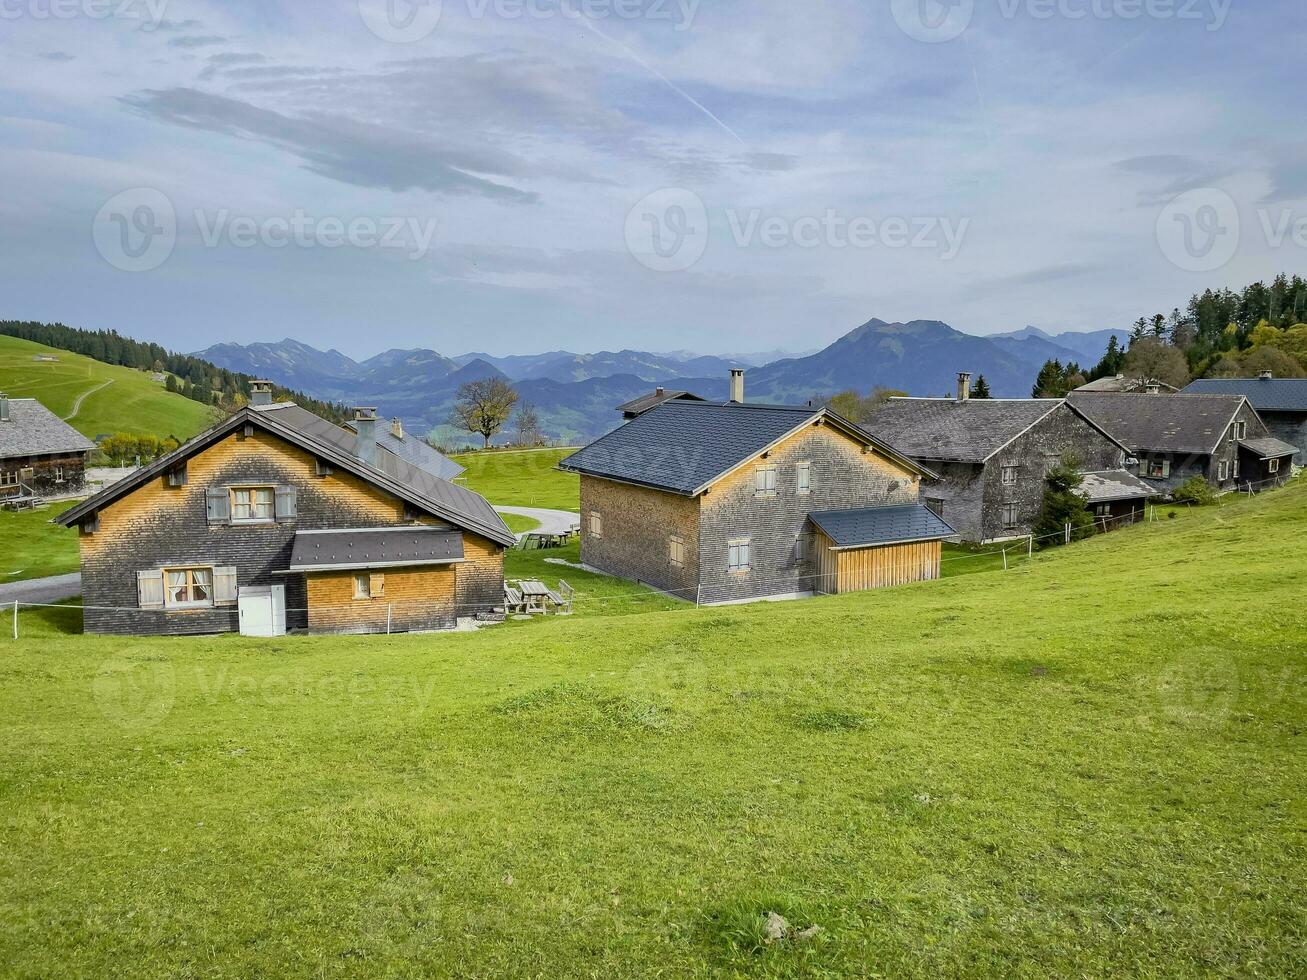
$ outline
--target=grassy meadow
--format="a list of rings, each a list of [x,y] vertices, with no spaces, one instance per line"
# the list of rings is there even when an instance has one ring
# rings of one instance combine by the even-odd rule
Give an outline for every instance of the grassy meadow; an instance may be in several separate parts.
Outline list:
[[[79,571],[79,556],[77,531],[50,524],[51,519],[73,504],[61,503],[20,511],[0,509],[0,584]]]
[[[1298,486],[1046,552],[1010,571],[806,602],[709,609],[610,609],[457,635],[255,640],[236,637],[135,639],[80,637],[76,610],[24,612],[20,640],[4,640],[0,752],[0,961],[9,975],[583,976],[796,975],[1304,975],[1305,798],[1307,494]],[[815,937],[765,944],[761,924],[773,910]]]
[[[0,389],[13,397],[34,397],[62,419],[77,411],[68,421],[75,429],[93,440],[97,435],[124,432],[135,435],[174,435],[183,442],[211,424],[210,412],[197,402],[168,391],[149,374],[125,367],[106,364],[88,357],[9,336],[0,336]],[[36,361],[37,355],[56,357],[56,361]],[[79,396],[86,395],[78,407]]]
[[[527,451],[496,451],[459,454],[451,457],[467,470],[457,481],[480,493],[497,506],[513,506],[536,507],[577,512],[579,508],[579,476],[557,470],[557,463],[576,449],[543,449]]]

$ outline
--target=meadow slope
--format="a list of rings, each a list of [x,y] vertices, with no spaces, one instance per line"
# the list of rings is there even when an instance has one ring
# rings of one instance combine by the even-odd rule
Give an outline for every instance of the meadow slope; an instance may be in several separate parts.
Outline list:
[[[466,635],[312,639],[112,639],[75,636],[75,612],[24,613],[22,640],[5,642],[0,690],[1,962],[11,974],[676,976],[715,973],[787,975],[1303,975],[1304,781],[1307,493],[1296,487],[1050,552],[1017,569],[874,593],[793,603],[538,621]],[[807,942],[760,943],[766,911],[823,930]]]

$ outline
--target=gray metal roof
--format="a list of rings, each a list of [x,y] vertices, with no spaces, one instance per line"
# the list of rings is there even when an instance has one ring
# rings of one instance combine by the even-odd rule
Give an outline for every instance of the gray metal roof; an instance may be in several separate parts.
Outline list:
[[[1242,397],[1230,395],[1192,395],[1181,397],[1142,394],[1073,393],[1067,399],[1075,408],[1135,452],[1160,452],[1198,454],[1212,454],[1244,401]]]
[[[452,480],[465,472],[465,468],[451,460],[429,445],[425,440],[407,432],[400,438],[396,437],[388,424],[378,421],[376,429],[376,444],[419,468],[445,480]],[[353,432],[356,424],[352,421],[348,421],[344,424]]]
[[[1091,504],[1105,503],[1118,501],[1149,498],[1161,495],[1160,491],[1135,475],[1124,470],[1083,472],[1083,481],[1079,491],[1088,498]]]
[[[1298,447],[1292,444],[1273,437],[1262,438],[1241,440],[1238,445],[1258,455],[1260,459],[1265,460],[1275,458],[1281,458],[1299,453]]]
[[[1245,396],[1257,411],[1307,412],[1307,379],[1256,379],[1198,379],[1184,389],[1183,394],[1217,394]]]
[[[937,540],[955,535],[956,531],[930,509],[919,504],[911,504],[813,513],[809,517],[834,543],[837,548],[852,548],[927,540]]]
[[[627,414],[640,415],[668,401],[679,400],[704,401],[701,397],[690,392],[677,390],[673,391],[663,390],[662,392],[656,391],[632,400],[622,405],[618,406],[617,411]]]
[[[8,402],[10,419],[0,423],[0,458],[6,458],[58,453],[86,452],[95,449],[95,444],[59,418],[37,400],[30,398],[10,398]]]
[[[428,473],[390,453],[379,453],[376,466],[365,463],[355,455],[356,435],[290,402],[263,406],[248,406],[175,450],[60,515],[59,523],[69,526],[145,482],[173,468],[179,462],[237,428],[250,423],[261,426],[333,464],[429,512],[508,547],[516,543],[516,538],[493,507],[479,494]]]
[[[821,408],[674,400],[666,402],[630,421],[559,463],[564,470],[690,495],[697,494],[737,466],[764,451],[798,428],[825,420],[855,438],[877,448],[913,472],[922,472],[919,466],[837,416]]]
[[[906,454],[917,459],[982,463],[1004,446],[1058,408],[1063,401],[1047,399],[970,399],[962,401],[942,398],[893,398],[877,409],[864,428]]]
[[[462,560],[464,556],[462,532],[410,526],[397,528],[336,530],[299,532],[295,535],[289,571],[301,571],[355,569],[372,569],[389,567],[446,564]]]

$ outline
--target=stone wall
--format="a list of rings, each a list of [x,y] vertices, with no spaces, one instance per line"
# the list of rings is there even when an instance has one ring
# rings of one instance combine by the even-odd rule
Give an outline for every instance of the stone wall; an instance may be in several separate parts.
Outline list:
[[[699,499],[583,475],[580,481],[581,529],[581,560],[612,575],[646,583],[690,601],[696,600],[698,584]],[[670,559],[670,538],[678,535],[683,543],[684,560],[679,568]],[[592,516],[600,514],[602,532],[594,534]]]

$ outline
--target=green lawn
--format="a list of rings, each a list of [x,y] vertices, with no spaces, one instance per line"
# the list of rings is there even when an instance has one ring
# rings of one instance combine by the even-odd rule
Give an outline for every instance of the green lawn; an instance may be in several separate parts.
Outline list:
[[[0,584],[79,571],[79,558],[77,531],[48,523],[71,504],[61,503],[23,511],[0,510]]]
[[[34,397],[62,419],[72,413],[79,396],[88,394],[68,423],[90,438],[107,433],[174,435],[180,440],[186,440],[211,424],[210,412],[199,403],[170,392],[144,372],[103,363],[87,357],[13,337],[0,335],[0,389],[13,397]],[[56,356],[57,361],[47,362],[33,360],[36,355]]]
[[[540,526],[540,522],[536,519],[517,514],[505,513],[501,513],[501,517],[512,531],[518,534],[534,530]]]
[[[9,975],[613,976],[711,974],[1301,976],[1305,973],[1307,616],[1300,597],[1307,574],[1307,493],[1297,487],[1046,552],[1014,570],[843,597],[743,607],[553,618],[461,635],[276,639],[118,639],[75,636],[76,611],[24,612],[20,641],[5,641],[0,689],[0,961]],[[823,928],[812,940],[765,946],[758,940],[765,912]]]
[[[547,449],[532,451],[498,451],[461,454],[451,457],[468,470],[458,481],[480,493],[496,505],[537,507],[577,512],[579,508],[579,477],[556,469],[557,463],[576,449]]]

